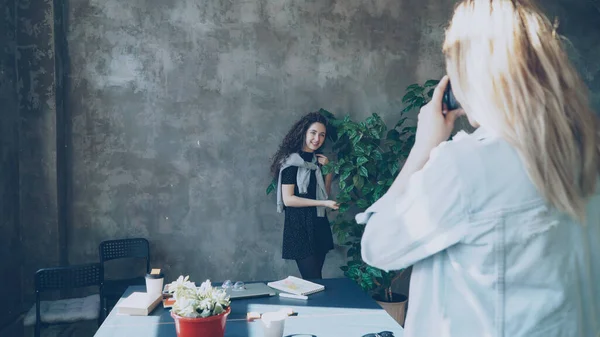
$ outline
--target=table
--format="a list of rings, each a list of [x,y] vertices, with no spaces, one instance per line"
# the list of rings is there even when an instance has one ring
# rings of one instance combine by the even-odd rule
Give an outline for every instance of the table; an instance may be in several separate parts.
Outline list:
[[[231,305],[232,310],[228,318],[225,334],[226,337],[263,337],[261,321],[246,322],[246,314],[251,311],[262,313],[272,311],[277,311],[282,308],[292,308],[299,315],[288,317],[285,324],[284,336],[292,337],[338,337],[359,337],[365,334],[383,331],[392,331],[395,337],[402,337],[403,333],[400,325],[394,320],[369,296],[362,291],[354,281],[344,278],[318,280],[326,287],[324,291],[310,295],[308,300],[302,300],[283,298],[278,296],[232,300]],[[112,310],[94,337],[132,337],[137,336],[160,337],[176,337],[174,322],[170,315],[170,311],[160,305],[148,316],[131,316],[118,314],[116,310]],[[132,286],[127,289],[121,300],[135,291],[145,291],[145,286]]]

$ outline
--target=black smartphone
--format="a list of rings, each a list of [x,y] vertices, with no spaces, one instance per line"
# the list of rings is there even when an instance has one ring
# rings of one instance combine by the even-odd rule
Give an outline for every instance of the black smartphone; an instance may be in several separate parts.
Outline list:
[[[460,104],[456,99],[452,91],[450,82],[449,81],[444,92],[442,103],[446,106],[448,111],[449,111],[461,108]]]

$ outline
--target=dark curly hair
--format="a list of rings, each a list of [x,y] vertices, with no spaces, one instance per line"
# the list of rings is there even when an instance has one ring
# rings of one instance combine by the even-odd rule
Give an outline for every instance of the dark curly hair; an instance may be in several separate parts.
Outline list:
[[[270,171],[273,177],[277,178],[281,167],[282,161],[291,154],[301,151],[303,148],[306,132],[313,123],[322,123],[327,128],[328,125],[327,120],[320,112],[312,112],[305,115],[292,126],[284,138],[279,148],[272,159],[272,163],[270,167]]]

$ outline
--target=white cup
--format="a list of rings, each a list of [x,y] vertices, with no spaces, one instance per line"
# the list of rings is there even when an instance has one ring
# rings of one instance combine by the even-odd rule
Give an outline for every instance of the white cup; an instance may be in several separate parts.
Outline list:
[[[287,314],[280,312],[268,312],[263,314],[262,315],[261,320],[263,327],[264,337],[282,337],[284,332],[285,321],[287,317]]]
[[[146,291],[148,295],[149,296],[154,299],[160,296],[162,296],[164,277],[165,276],[161,273],[162,274],[147,274],[145,278],[146,282]]]

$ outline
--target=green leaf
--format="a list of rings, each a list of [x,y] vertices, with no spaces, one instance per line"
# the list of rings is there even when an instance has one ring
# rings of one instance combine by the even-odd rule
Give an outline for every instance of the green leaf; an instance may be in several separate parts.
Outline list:
[[[370,290],[374,288],[376,286],[371,278],[365,278],[367,279],[363,279],[364,284],[365,283],[367,291],[368,290]]]
[[[360,275],[360,271],[354,268],[351,268],[346,272],[348,277],[354,279],[358,278]]]
[[[380,135],[378,131],[374,129],[370,129],[370,133],[372,137],[376,139],[380,139]]]
[[[395,128],[400,127],[402,126],[407,119],[406,117],[403,117],[396,123]]]
[[[404,95],[402,101],[403,103],[407,103],[410,100],[415,97],[415,92],[413,91],[409,91],[408,93]]]
[[[390,169],[390,173],[394,175],[395,174],[397,173],[399,169],[399,165],[397,161],[393,162]]]
[[[433,80],[429,80],[425,82],[424,86],[427,87],[432,86],[436,86],[439,82],[439,80],[435,80],[431,79]]]
[[[391,130],[389,130],[386,137],[389,140],[396,140],[400,138],[400,134],[397,130],[393,129]]]
[[[349,249],[348,249],[347,253],[347,257],[350,257],[355,254],[356,250],[357,249],[351,248]]]
[[[382,278],[382,270],[375,268],[371,266],[368,266],[367,268],[367,272],[371,275],[377,278]]]
[[[427,92],[427,96],[430,98],[432,98],[432,96],[435,90],[435,89],[436,88],[432,89]]]
[[[357,159],[357,163],[356,164],[357,166],[361,166],[365,163],[369,161],[368,160],[367,158],[363,156],[359,156]]]
[[[361,189],[363,187],[364,183],[364,179],[360,176],[357,175],[353,177],[353,181],[354,185],[357,189]]]
[[[369,207],[370,205],[366,200],[362,199],[361,199],[357,201],[357,206],[362,209],[365,209]]]
[[[357,135],[353,137],[352,138],[352,145],[355,146],[359,143],[363,136],[363,133],[357,133]]]
[[[269,185],[266,190],[266,194],[268,195],[276,188],[277,184],[276,180],[272,180],[272,181]]]
[[[350,202],[352,198],[351,197],[349,194],[345,193],[340,193],[336,199],[338,202],[339,203],[345,203]]]
[[[371,151],[373,152],[371,153],[376,161],[380,161],[384,159],[383,158],[381,152],[377,150],[373,150],[375,151]]]
[[[359,174],[364,177],[368,178],[368,173],[367,169],[363,166],[362,165],[359,169]]]
[[[355,269],[359,268],[362,263],[360,262],[362,261],[351,261],[347,264],[352,268],[356,268]]]
[[[340,213],[344,213],[345,212],[349,209],[349,205],[347,204],[342,204],[339,208],[338,212]]]
[[[365,150],[363,146],[361,145],[363,144],[357,144],[355,148],[355,151],[358,153],[365,153]]]
[[[340,182],[344,182],[352,173],[352,171],[351,170],[347,170],[343,172],[340,177]]]

